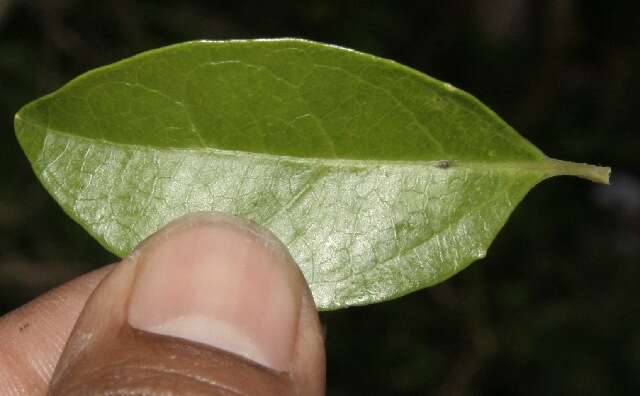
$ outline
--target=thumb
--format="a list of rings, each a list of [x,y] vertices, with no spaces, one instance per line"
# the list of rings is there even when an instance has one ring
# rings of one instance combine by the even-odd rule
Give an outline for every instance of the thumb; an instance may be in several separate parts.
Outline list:
[[[262,395],[319,395],[324,393],[324,346],[317,313],[311,295],[302,275],[285,248],[271,233],[256,225],[227,215],[194,214],[174,222],[147,240],[129,257],[121,261],[101,283],[87,302],[71,334],[53,375],[49,391],[53,395],[117,394]]]

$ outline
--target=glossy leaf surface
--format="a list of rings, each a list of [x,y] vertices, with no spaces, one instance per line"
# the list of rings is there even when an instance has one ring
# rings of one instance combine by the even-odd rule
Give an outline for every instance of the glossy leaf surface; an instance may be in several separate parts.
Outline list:
[[[337,47],[299,40],[259,40],[219,42],[192,42],[151,51],[83,75],[57,91],[22,108],[15,121],[18,138],[41,182],[66,211],[111,252],[125,256],[142,240],[174,218],[193,211],[223,211],[249,218],[271,229],[287,245],[306,276],[319,309],[331,309],[391,299],[444,280],[482,256],[519,201],[536,184],[552,175],[571,174],[602,182],[608,181],[608,169],[551,160],[470,95],[394,62]]]

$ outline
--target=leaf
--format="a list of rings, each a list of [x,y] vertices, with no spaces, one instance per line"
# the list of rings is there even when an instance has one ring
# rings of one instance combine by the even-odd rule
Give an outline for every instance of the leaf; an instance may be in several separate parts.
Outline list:
[[[575,175],[607,184],[610,169],[550,159],[469,94],[397,63],[347,49],[301,40],[214,41],[191,42],[154,50],[90,72],[20,110],[15,119],[16,134],[39,179],[65,211],[110,251],[124,257],[142,240],[174,218],[192,211],[223,211],[246,217],[270,228],[287,245],[305,275],[320,310],[382,302],[443,281],[482,256],[521,198],[538,182],[555,175]]]

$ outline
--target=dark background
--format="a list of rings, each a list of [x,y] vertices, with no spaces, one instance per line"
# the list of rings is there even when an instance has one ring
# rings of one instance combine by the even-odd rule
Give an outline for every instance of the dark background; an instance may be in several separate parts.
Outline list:
[[[391,58],[473,93],[551,157],[613,166],[613,186],[606,187],[571,178],[553,179],[535,188],[520,205],[484,259],[445,283],[392,302],[322,314],[327,334],[328,362],[328,390],[330,395],[502,395],[632,395],[640,393],[640,158],[640,135],[634,122],[640,102],[636,94],[640,88],[640,18],[634,1],[521,0],[423,1],[416,3],[397,1],[292,1],[288,2],[196,1],[144,1],[0,0],[0,117],[2,181],[0,188],[0,314],[11,310],[53,286],[114,259],[63,213],[38,183],[14,138],[12,119],[20,106],[57,88],[80,73],[148,49],[187,40],[271,37],[301,37],[340,45]]]

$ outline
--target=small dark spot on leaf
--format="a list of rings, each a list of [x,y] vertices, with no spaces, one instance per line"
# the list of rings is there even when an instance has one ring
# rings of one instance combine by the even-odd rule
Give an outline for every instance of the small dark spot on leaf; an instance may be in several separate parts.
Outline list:
[[[446,160],[439,160],[438,162],[437,160],[436,167],[437,167],[441,169],[446,169],[450,167],[450,161]]]

